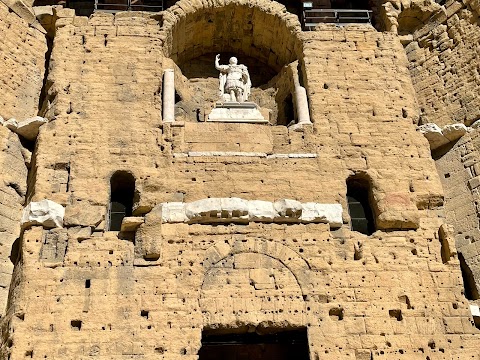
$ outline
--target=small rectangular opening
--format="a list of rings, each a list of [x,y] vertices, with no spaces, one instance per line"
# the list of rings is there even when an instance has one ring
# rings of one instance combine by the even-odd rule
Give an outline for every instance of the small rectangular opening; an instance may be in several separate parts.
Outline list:
[[[83,321],[77,320],[72,320],[71,323],[71,327],[76,330],[81,330],[82,322]]]
[[[281,331],[281,329],[267,329],[270,331],[262,331],[262,334],[255,333],[226,333],[225,330],[207,330],[202,332],[202,346],[199,352],[199,360],[289,360],[293,359],[298,360],[310,360],[309,353],[307,333],[306,328],[295,330]]]
[[[85,288],[88,288],[86,289],[90,288],[91,284],[91,280],[89,279],[88,278],[85,282]]]

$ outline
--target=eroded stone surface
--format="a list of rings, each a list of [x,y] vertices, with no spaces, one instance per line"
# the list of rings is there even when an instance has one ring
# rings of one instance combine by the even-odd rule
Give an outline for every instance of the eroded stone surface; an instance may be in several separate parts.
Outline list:
[[[30,141],[34,141],[38,135],[40,127],[48,122],[48,120],[41,117],[37,116],[32,118],[26,119],[18,122],[17,120],[13,118],[8,120],[3,123],[3,126],[5,126],[19,135],[26,139]]]
[[[0,130],[5,145],[0,158],[13,173],[3,171],[0,224],[8,228],[8,245],[2,240],[1,287],[11,284],[9,306],[2,322],[1,358],[169,358],[196,358],[202,343],[202,329],[262,332],[307,327],[310,356],[315,359],[464,359],[478,356],[478,331],[473,325],[459,267],[459,253],[478,279],[476,190],[480,187],[476,132],[467,132],[449,152],[437,161],[439,179],[427,140],[414,128],[419,119],[444,125],[478,119],[473,55],[478,31],[473,0],[468,6],[453,0],[443,7],[430,1],[389,2],[400,33],[415,28],[415,34],[381,33],[368,25],[318,26],[316,31],[302,33],[298,18],[275,1],[181,1],[162,14],[97,12],[89,18],[77,16],[73,9],[56,10],[55,44],[47,80],[35,71],[44,66],[43,37],[0,3],[2,44],[0,85],[5,96],[0,103],[1,117],[23,119],[40,114],[54,120],[42,127],[32,158],[27,192],[27,173],[18,136],[2,126]],[[268,110],[271,125],[202,123],[217,98],[217,74],[211,63],[212,54],[240,53],[261,78],[252,88],[252,99]],[[109,209],[112,174],[122,169],[135,175],[133,212],[144,216],[145,222],[134,220],[129,234],[106,231],[105,221],[99,222]],[[20,237],[18,217],[24,199],[36,201],[48,198],[67,206],[69,225],[66,229],[32,226]],[[370,237],[350,229],[346,180],[355,174],[366,177],[376,230]],[[310,104],[311,125],[287,128],[295,120],[286,105],[294,92],[299,73]],[[166,124],[162,115],[163,73],[173,68],[178,99],[174,109],[178,121]],[[40,86],[45,81],[45,105],[38,109]],[[77,209],[80,202],[96,209]],[[447,201],[443,204],[443,181]]]
[[[29,203],[25,208],[23,212],[22,219],[22,227],[26,228],[30,227],[34,225],[40,225],[47,228],[63,227],[63,221],[65,213],[65,208],[61,205],[54,202],[50,200],[41,200],[43,201]]]

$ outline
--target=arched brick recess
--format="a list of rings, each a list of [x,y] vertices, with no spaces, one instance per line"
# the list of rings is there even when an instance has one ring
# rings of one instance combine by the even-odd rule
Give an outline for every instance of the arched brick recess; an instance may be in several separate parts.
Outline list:
[[[274,1],[260,0],[246,2],[222,0],[214,2],[203,0],[192,1],[188,0],[181,0],[165,11],[163,28],[166,33],[166,38],[164,47],[166,55],[179,64],[207,53],[222,52],[231,52],[255,58],[262,62],[279,71],[281,67],[299,58],[302,52],[302,44],[300,40],[301,26],[297,16],[287,12],[284,6]]]

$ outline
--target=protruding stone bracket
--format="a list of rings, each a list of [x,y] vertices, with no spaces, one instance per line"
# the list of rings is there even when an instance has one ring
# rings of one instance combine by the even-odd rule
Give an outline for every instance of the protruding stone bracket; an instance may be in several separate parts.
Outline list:
[[[32,118],[26,119],[22,121],[17,121],[16,119],[12,118],[6,121],[0,117],[0,124],[4,126],[26,139],[30,141],[34,141],[37,137],[41,126],[49,121],[45,118],[37,116]]]
[[[418,127],[418,131],[419,131],[426,137],[429,142],[431,150],[435,150],[443,146],[458,140],[460,138],[467,133],[470,132],[480,124],[474,125],[472,127],[468,127],[463,124],[458,123],[456,124],[446,125],[445,127],[441,128],[437,125],[433,123],[428,123]]]
[[[21,224],[24,229],[37,225],[43,226],[45,228],[63,228],[63,221],[65,213],[65,208],[61,205],[54,202],[50,200],[43,200],[39,202],[32,202],[28,204],[25,208],[23,212]]]

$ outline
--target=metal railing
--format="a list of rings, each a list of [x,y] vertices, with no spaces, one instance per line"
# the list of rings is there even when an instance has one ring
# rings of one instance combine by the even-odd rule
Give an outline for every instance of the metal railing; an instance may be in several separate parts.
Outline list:
[[[98,11],[105,12],[114,13],[122,11],[141,11],[158,12],[164,10],[164,0],[145,1],[133,0],[127,0],[121,1],[117,3],[113,1],[109,3],[109,0],[95,0],[94,11]]]
[[[303,22],[304,30],[313,30],[318,24],[323,23],[350,24],[348,23],[372,23],[372,10],[354,9],[303,9]]]

